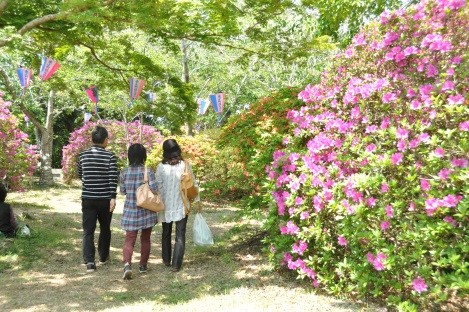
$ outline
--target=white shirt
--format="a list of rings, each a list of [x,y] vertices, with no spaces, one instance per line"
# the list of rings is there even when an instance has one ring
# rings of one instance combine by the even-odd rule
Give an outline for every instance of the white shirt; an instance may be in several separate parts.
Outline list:
[[[158,192],[161,194],[165,208],[164,212],[158,213],[159,221],[168,223],[174,221],[174,222],[182,220],[185,216],[184,205],[181,196],[180,185],[181,175],[185,169],[185,163],[182,161],[176,165],[164,164],[160,163],[157,168],[156,173],[156,180]],[[199,188],[192,171],[190,163],[188,166],[188,170],[191,174],[196,187]],[[195,201],[199,200],[198,195]]]

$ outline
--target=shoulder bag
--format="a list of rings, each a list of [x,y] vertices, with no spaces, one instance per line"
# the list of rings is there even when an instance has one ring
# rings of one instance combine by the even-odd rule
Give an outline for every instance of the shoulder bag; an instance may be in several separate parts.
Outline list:
[[[149,186],[147,174],[147,169],[148,168],[144,167],[144,183],[137,188],[136,194],[137,202],[137,206],[154,212],[160,212],[164,211],[164,205],[161,199],[160,194],[154,194],[151,190]]]
[[[183,200],[184,205],[186,214],[189,213],[190,209],[190,205],[198,195],[198,190],[196,187],[191,174],[189,170],[188,169],[188,162],[184,161],[185,168],[183,173],[181,175],[181,180],[180,184],[181,196]]]

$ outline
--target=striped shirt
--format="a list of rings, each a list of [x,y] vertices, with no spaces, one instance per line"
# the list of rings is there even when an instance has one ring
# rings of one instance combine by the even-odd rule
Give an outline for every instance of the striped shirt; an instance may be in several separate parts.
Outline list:
[[[157,222],[157,213],[137,206],[136,203],[136,191],[139,186],[143,184],[144,176],[144,166],[132,166],[122,169],[120,176],[120,193],[126,196],[121,223],[122,229],[128,231],[132,231],[150,228],[154,226]],[[155,175],[153,171],[146,167],[148,181],[150,189],[156,193],[157,189]]]
[[[78,161],[78,174],[82,182],[82,199],[109,199],[116,198],[116,192],[118,180],[117,163],[117,158],[112,152],[106,151],[103,147],[93,146],[79,154]]]

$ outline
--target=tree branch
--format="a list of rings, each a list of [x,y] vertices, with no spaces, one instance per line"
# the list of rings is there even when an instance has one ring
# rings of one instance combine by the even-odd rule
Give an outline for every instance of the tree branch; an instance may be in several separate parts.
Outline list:
[[[27,23],[19,30],[18,30],[16,34],[21,36],[33,29],[41,25],[51,21],[61,19],[66,17],[72,14],[81,12],[86,11],[92,6],[90,4],[85,6],[81,6],[77,8],[67,11],[60,12],[39,17]],[[4,46],[13,40],[14,36],[8,39],[0,40],[0,47]],[[7,5],[8,0],[3,0],[0,3],[0,15]],[[115,0],[109,0],[105,2],[103,6],[106,6],[114,4]]]
[[[6,0],[2,1],[0,3],[0,15],[1,15],[7,6],[8,5],[8,1]]]
[[[78,44],[83,46],[89,49],[91,53],[92,56],[101,64],[105,67],[111,70],[120,72],[120,73],[124,71],[130,71],[128,70],[123,69],[119,68],[116,68],[109,65],[100,59],[96,53],[95,49],[91,46],[83,42],[77,42]]]

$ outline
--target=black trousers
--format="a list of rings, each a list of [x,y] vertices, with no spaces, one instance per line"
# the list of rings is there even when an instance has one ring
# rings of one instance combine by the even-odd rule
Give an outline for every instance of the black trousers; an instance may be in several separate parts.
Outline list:
[[[188,214],[186,217],[179,221],[174,222],[176,225],[176,235],[174,247],[173,252],[171,258],[171,252],[172,246],[171,242],[172,226],[173,222],[165,223],[167,222],[162,222],[162,259],[165,264],[171,264],[172,267],[176,269],[180,269],[182,265],[185,249],[185,242],[186,226],[188,218]]]
[[[112,218],[112,212],[110,212],[110,200],[108,199],[103,200],[83,199],[82,202],[82,216],[83,238],[83,258],[85,263],[91,262],[95,262],[95,248],[94,237],[97,221],[99,221],[100,228],[100,232],[98,240],[98,252],[100,261],[106,261],[110,253],[111,233],[110,226]]]

